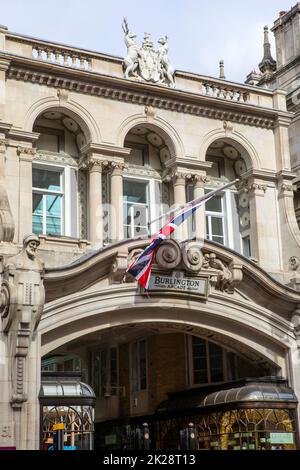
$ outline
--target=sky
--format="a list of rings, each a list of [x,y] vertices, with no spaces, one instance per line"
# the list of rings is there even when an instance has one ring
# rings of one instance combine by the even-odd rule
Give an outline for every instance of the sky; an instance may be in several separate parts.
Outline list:
[[[145,31],[151,33],[156,48],[158,39],[163,35],[167,35],[169,39],[169,57],[174,69],[217,77],[219,73],[219,61],[224,59],[226,79],[243,83],[249,72],[258,66],[263,54],[263,25],[272,26],[280,11],[288,11],[296,2],[289,3],[285,0],[254,0],[242,2],[241,0],[62,0],[0,0],[0,24],[7,26],[9,30],[18,33],[122,57],[127,54],[121,25],[123,18],[127,17],[130,30],[137,34],[137,41],[140,45]],[[275,51],[273,33],[270,33],[273,57],[275,58]]]

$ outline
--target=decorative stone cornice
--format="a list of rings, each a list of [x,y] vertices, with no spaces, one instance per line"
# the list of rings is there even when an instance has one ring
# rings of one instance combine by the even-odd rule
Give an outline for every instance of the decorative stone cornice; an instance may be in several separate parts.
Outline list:
[[[22,58],[22,62],[31,62],[35,68],[27,69],[14,63],[7,72],[8,78],[32,82],[61,89],[66,89],[77,92],[100,96],[105,98],[139,104],[144,106],[201,116],[208,118],[241,123],[246,125],[267,128],[273,128],[279,114],[277,110],[264,108],[258,110],[246,103],[212,97],[201,94],[189,93],[182,94],[181,90],[164,89],[164,95],[161,94],[161,87],[157,87],[160,93],[156,93],[156,87],[150,84],[125,81],[117,77],[109,77],[90,72],[75,70],[63,70],[64,76],[60,67],[53,64],[43,63]],[[280,113],[289,119],[290,113]],[[216,99],[218,99],[216,107]]]
[[[110,158],[117,157],[123,157],[123,158],[129,155],[132,149],[124,147],[120,147],[112,145],[106,144],[89,143],[84,146],[80,150],[82,155],[89,155],[96,154]]]

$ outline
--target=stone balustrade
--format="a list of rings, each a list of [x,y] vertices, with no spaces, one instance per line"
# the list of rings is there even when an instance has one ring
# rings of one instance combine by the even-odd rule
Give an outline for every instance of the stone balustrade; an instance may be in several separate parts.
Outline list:
[[[228,85],[221,82],[222,81],[207,80],[199,81],[200,88],[200,92],[202,95],[234,101],[248,103],[250,96],[249,92],[238,87],[234,87],[230,82]]]
[[[84,54],[77,50],[74,50],[61,47],[54,47],[44,46],[40,44],[32,44],[32,55],[35,59],[52,63],[72,67],[76,67],[85,70],[91,70],[92,66],[92,58]]]

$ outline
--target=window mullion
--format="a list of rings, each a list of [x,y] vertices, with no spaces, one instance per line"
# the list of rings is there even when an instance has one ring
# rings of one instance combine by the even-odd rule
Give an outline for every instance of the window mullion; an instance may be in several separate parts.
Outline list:
[[[42,202],[43,214],[43,234],[46,234],[47,232],[47,216],[46,201],[47,195],[43,194]]]
[[[210,362],[209,345],[208,341],[205,341],[206,347],[206,357],[207,373],[208,383],[211,383],[211,379]]]

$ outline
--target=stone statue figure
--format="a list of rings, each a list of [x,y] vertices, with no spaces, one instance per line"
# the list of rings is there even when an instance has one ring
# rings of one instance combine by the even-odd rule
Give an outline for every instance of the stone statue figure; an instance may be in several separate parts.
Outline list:
[[[15,408],[22,408],[22,403],[27,400],[26,390],[27,358],[30,345],[33,339],[41,317],[43,309],[45,297],[43,281],[44,265],[37,256],[37,249],[40,243],[38,236],[33,234],[24,237],[22,250],[16,255],[4,261],[1,276],[0,305],[0,312],[2,319],[2,327],[3,331],[6,335],[10,365],[10,372],[12,383],[12,388],[11,405]]]
[[[165,36],[157,40],[160,45],[158,52],[159,61],[161,67],[162,79],[164,78],[167,82],[170,87],[175,87],[174,76],[174,70],[169,61],[168,56],[168,38],[169,37]]]
[[[125,35],[125,42],[127,49],[127,55],[123,62],[124,68],[124,74],[125,78],[129,78],[130,76],[135,75],[135,72],[138,66],[138,51],[139,49],[137,45],[135,39],[137,35],[129,30],[128,23],[126,18],[124,18],[122,25],[123,30]]]
[[[158,42],[160,46],[158,50],[154,50],[151,34],[146,32],[141,46],[138,46],[135,41],[136,35],[129,31],[128,23],[125,18],[123,21],[122,27],[125,34],[125,43],[127,47],[127,55],[123,61],[124,73],[125,78],[139,78],[154,83],[166,84],[171,87],[175,87],[174,74],[174,70],[169,61],[168,56],[168,40],[167,36],[160,38]]]

